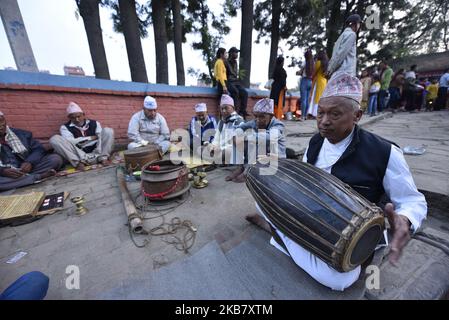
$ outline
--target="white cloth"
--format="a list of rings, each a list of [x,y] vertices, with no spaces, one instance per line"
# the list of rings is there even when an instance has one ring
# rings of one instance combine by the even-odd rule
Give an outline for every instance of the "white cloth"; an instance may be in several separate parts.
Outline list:
[[[387,195],[394,205],[396,213],[406,216],[410,221],[414,230],[417,230],[427,215],[427,204],[423,195],[417,190],[408,166],[400,149],[393,145],[383,181],[383,186]],[[307,272],[316,280],[322,284],[334,290],[343,290],[351,285],[358,279],[361,270],[360,266],[349,272],[342,273],[330,267],[323,261],[290,239],[281,232],[276,230],[286,246],[290,255],[297,265]],[[325,138],[322,146],[315,166],[331,174],[332,166],[336,163],[352,141],[354,129],[348,137],[336,144],[331,143]],[[272,239],[270,243],[283,252],[287,254],[283,248]],[[307,163],[307,149],[302,160]],[[264,216],[259,207],[258,208],[259,212]]]
[[[374,82],[371,86],[369,90],[369,93],[376,93],[380,91],[381,86],[379,82]]]
[[[74,124],[70,122],[69,126],[78,128],[83,135],[82,137],[76,138],[74,136],[67,128],[64,124],[60,128],[60,135],[75,145],[82,145],[82,148],[95,145],[97,144],[98,140],[91,141],[93,137],[85,136],[84,137],[84,133],[87,129],[89,125],[90,121],[89,119],[86,119],[85,124],[83,127],[78,127]],[[97,127],[96,125],[95,135],[99,138],[102,131],[102,128],[100,122],[96,121]]]
[[[169,141],[170,136],[170,132],[167,123],[165,119],[161,114],[157,113],[154,119],[148,119],[145,115],[143,110],[134,114],[131,119],[129,123],[128,132],[128,137],[135,143],[143,145],[150,143],[153,144],[160,144],[165,141]]]
[[[357,52],[356,47],[357,36],[355,32],[349,27],[347,27],[337,40],[333,48],[333,53],[328,65],[328,71],[331,75],[336,72],[344,72],[356,77]]]
[[[407,71],[405,74],[404,78],[407,79],[416,79],[416,75],[414,71]]]

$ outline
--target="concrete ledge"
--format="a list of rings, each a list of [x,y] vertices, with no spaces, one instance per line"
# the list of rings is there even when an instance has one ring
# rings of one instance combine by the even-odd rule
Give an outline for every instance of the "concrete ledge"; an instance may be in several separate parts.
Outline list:
[[[124,81],[97,79],[93,77],[65,76],[40,73],[12,71],[1,70],[0,73],[0,88],[4,89],[25,90],[51,91],[62,92],[89,93],[96,93],[101,94],[138,96],[153,95],[161,96],[194,97],[217,96],[217,89],[212,87],[177,86],[162,84],[143,83]],[[269,91],[263,90],[247,89],[249,96],[253,98],[261,98],[269,96]],[[298,93],[290,93],[286,96],[299,97]]]

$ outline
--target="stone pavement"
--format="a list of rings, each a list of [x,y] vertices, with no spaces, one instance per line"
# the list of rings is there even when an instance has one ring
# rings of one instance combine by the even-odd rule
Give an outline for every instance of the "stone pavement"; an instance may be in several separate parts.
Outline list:
[[[192,189],[183,204],[165,216],[166,222],[176,216],[184,220],[190,220],[198,230],[194,245],[187,255],[162,241],[161,237],[151,237],[150,242],[145,248],[139,249],[131,241],[126,224],[127,220],[116,182],[115,167],[50,180],[15,192],[25,192],[33,189],[48,192],[70,191],[72,196],[84,195],[89,213],[81,217],[74,216],[74,205],[68,202],[64,211],[26,225],[0,228],[0,291],[25,272],[40,270],[51,277],[47,299],[132,299],[387,299],[417,298],[422,299],[439,299],[449,288],[449,256],[444,243],[449,243],[449,207],[439,198],[432,199],[432,209],[422,231],[437,237],[440,246],[414,238],[407,247],[398,269],[386,262],[382,263],[380,289],[366,292],[362,280],[344,293],[333,292],[321,286],[300,270],[286,257],[268,244],[269,236],[248,223],[243,216],[255,212],[253,200],[245,185],[223,181],[228,170],[220,168],[208,173],[209,186],[204,189]],[[409,145],[418,146],[425,145],[426,153],[420,156],[406,156],[419,188],[449,196],[449,170],[447,163],[449,152],[448,125],[449,111],[409,114],[407,113],[388,114],[362,121],[377,121],[363,124],[365,128],[397,143],[402,147]],[[315,129],[315,121],[306,121],[305,123],[287,122],[288,145],[299,153],[303,151]],[[66,268],[71,264],[80,268],[80,290],[66,290]],[[14,264],[5,264],[17,251],[26,251],[27,255]],[[146,220],[146,229],[160,225],[162,217]],[[140,243],[145,239],[140,235],[135,240]]]

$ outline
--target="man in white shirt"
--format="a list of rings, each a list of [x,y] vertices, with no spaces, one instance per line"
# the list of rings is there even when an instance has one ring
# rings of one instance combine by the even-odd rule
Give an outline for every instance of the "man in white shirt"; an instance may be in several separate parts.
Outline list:
[[[138,112],[133,115],[129,123],[128,132],[128,136],[132,141],[128,146],[128,150],[133,149],[150,144],[154,144],[160,147],[163,154],[167,152],[170,146],[170,132],[165,118],[159,113],[157,111],[158,106],[156,101],[152,96],[148,96],[144,99],[143,110]]]
[[[60,127],[60,135],[54,135],[49,141],[55,152],[67,160],[71,165],[79,170],[84,170],[85,165],[91,165],[96,163],[100,163],[104,165],[111,165],[110,159],[114,141],[114,131],[110,128],[102,128],[100,122],[92,119],[86,119],[85,114],[81,108],[75,102],[70,102],[67,108],[67,114],[69,121]]]
[[[337,40],[333,48],[331,60],[330,59],[326,73],[327,78],[329,78],[334,74],[341,72],[347,73],[353,76],[356,76],[357,55],[356,42],[357,44],[357,34],[361,27],[361,17],[357,14],[353,14],[346,19],[346,27]]]
[[[389,262],[396,264],[405,246],[410,239],[410,231],[417,231],[427,214],[427,204],[423,195],[417,190],[408,166],[400,149],[393,144],[376,135],[362,129],[356,125],[362,116],[360,105],[362,97],[362,85],[358,79],[348,74],[340,74],[330,80],[321,98],[318,109],[317,122],[319,133],[312,137],[303,160],[335,176],[352,187],[370,201],[377,204],[384,194],[392,201],[385,206],[384,211],[392,227],[392,240],[390,244]],[[283,247],[272,238],[270,242],[277,248],[292,257],[295,263],[320,283],[334,290],[343,290],[351,285],[359,278],[361,270],[360,266],[350,272],[339,272],[289,238],[276,228],[265,216],[258,206],[258,211],[273,227],[287,249],[288,254]],[[269,225],[258,215],[246,217],[250,221],[269,231]]]
[[[437,110],[445,109],[447,105],[448,98],[449,78],[449,69],[447,69],[445,73],[440,77],[439,83],[438,94],[437,98],[434,109]]]
[[[218,123],[214,138],[211,143],[207,146],[206,153],[206,158],[212,157],[216,164],[220,164],[233,165],[239,163],[241,164],[243,159],[242,155],[237,148],[235,142],[235,138],[236,130],[240,124],[244,122],[244,118],[235,111],[234,101],[230,95],[222,94],[220,102],[221,118]],[[232,180],[231,176],[227,176],[226,179],[228,181]]]

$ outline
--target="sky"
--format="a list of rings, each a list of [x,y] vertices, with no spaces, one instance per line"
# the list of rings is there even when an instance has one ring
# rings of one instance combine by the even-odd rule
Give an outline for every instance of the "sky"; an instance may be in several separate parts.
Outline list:
[[[63,75],[63,66],[81,66],[87,75],[94,76],[94,71],[82,18],[76,16],[77,7],[74,0],[18,0],[19,6],[39,70],[48,70],[52,74]],[[100,7],[100,16],[103,33],[103,38],[110,74],[112,80],[131,81],[125,43],[123,35],[113,31],[113,26],[110,9]],[[251,69],[251,83],[261,83],[261,89],[267,80],[270,44],[262,40],[260,44],[256,44],[257,32],[253,30],[252,64]],[[193,86],[197,85],[197,80],[187,74],[188,67],[192,67],[207,73],[207,68],[202,59],[201,52],[191,48],[192,39],[196,39],[194,35],[187,35],[187,43],[183,44],[183,51],[184,67],[186,71],[186,86]],[[149,82],[154,84],[156,79],[155,64],[154,34],[151,25],[148,30],[148,37],[141,40]],[[0,70],[9,67],[17,68],[2,23],[0,27]],[[229,49],[233,46],[239,47],[240,39],[241,18],[239,12],[238,16],[229,20],[231,31],[223,40],[222,47]],[[173,44],[169,44],[167,49],[169,62],[169,84],[176,85],[176,69]],[[297,87],[298,78],[295,74],[297,69],[288,67],[286,62],[287,80],[287,86],[291,89]],[[298,49],[288,52],[286,42],[281,42],[280,46],[283,50],[285,56],[294,56],[301,59],[303,53]],[[224,0],[210,0],[208,4],[215,14],[221,12],[221,4]]]

